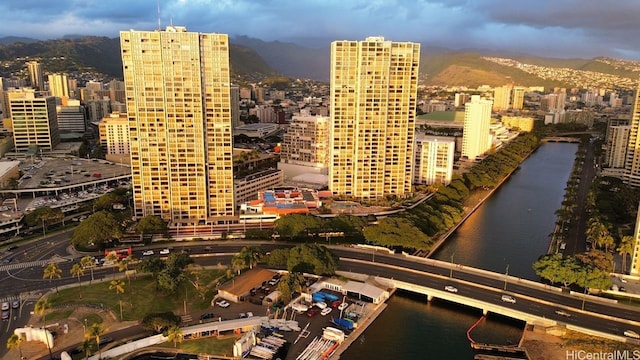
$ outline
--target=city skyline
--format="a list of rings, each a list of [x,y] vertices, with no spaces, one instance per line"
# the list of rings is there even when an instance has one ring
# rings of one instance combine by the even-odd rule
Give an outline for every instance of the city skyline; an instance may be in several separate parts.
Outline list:
[[[172,23],[186,26],[190,31],[225,33],[232,37],[244,35],[268,41],[278,40],[297,43],[312,47],[328,47],[331,41],[336,40],[381,36],[394,41],[408,41],[454,49],[480,49],[517,52],[550,57],[580,57],[589,58],[601,56],[629,59],[640,59],[635,40],[640,34],[636,19],[640,16],[640,6],[631,2],[618,3],[613,6],[604,6],[595,0],[583,1],[572,0],[557,2],[547,0],[536,3],[536,11],[530,11],[523,3],[495,0],[479,2],[467,0],[447,1],[430,0],[410,2],[396,0],[364,1],[343,2],[333,1],[305,1],[275,0],[263,2],[239,1],[194,1],[182,0],[121,2],[117,0],[108,3],[11,1],[0,5],[0,20],[5,25],[0,32],[0,36],[21,36],[43,39],[57,38],[67,35],[96,35],[114,37],[123,29],[154,30]]]

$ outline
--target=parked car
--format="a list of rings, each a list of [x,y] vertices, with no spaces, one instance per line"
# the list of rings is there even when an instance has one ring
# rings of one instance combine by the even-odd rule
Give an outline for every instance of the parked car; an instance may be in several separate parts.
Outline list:
[[[255,315],[251,312],[247,312],[246,315],[247,318],[253,317]]]
[[[215,317],[214,313],[205,313],[200,316],[200,320],[204,320],[211,319]]]
[[[332,308],[331,307],[327,307],[321,311],[321,315],[324,316],[325,316],[332,312]]]
[[[326,303],[324,302],[318,302],[314,304],[317,308],[322,309],[324,309],[328,307]]]
[[[220,300],[216,301],[216,303],[219,307],[226,308],[230,306],[230,303],[225,300]]]
[[[312,317],[316,315],[316,314],[321,311],[317,308],[309,308],[311,309],[307,310],[306,315],[308,317]]]
[[[346,309],[349,305],[349,303],[345,302],[342,303],[338,306],[338,310],[342,311],[342,310]]]

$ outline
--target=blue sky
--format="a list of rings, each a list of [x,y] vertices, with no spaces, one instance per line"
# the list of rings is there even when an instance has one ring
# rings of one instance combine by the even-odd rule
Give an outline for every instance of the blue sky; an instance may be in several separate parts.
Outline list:
[[[314,47],[328,46],[331,40],[360,40],[368,36],[381,36],[394,41],[412,41],[455,49],[469,49],[505,50],[549,57],[578,57],[587,58],[602,56],[640,60],[640,4],[638,0],[603,1],[599,0],[298,0],[159,0],[161,24],[163,28],[172,21],[174,25],[185,25],[190,31],[226,33],[231,36],[244,35],[268,41],[275,40],[294,42]],[[43,39],[57,38],[66,35],[97,35],[117,37],[120,29],[152,30],[158,27],[157,0],[5,0],[0,2],[0,36],[21,36]]]

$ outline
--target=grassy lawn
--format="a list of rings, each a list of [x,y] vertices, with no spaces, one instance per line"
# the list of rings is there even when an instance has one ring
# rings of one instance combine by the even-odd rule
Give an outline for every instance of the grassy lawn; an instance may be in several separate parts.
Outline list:
[[[220,338],[212,337],[190,340],[185,340],[177,345],[177,349],[180,349],[182,352],[194,354],[200,354],[219,355],[232,356],[232,349],[233,345],[236,340],[235,336]],[[172,342],[166,342],[158,345],[157,346],[169,349],[175,349]]]
[[[203,310],[210,307],[210,301],[215,291],[215,280],[224,276],[225,272],[217,269],[197,270],[197,283],[206,286],[204,297],[200,297],[190,281],[186,281],[172,294],[163,292],[156,289],[154,280],[149,275],[139,275],[135,278],[123,279],[125,292],[117,295],[114,289],[109,289],[110,281],[88,286],[76,287],[62,290],[49,296],[49,300],[53,308],[65,305],[79,305],[83,304],[103,306],[111,310],[119,317],[120,313],[120,303],[122,307],[122,320],[141,320],[146,314],[171,311],[179,315],[183,312],[185,295],[187,299],[187,306],[189,310]],[[187,275],[195,282],[196,275],[192,273]],[[47,320],[52,315],[47,314]]]
[[[53,322],[64,319],[67,319],[75,309],[71,308],[66,310],[53,311],[47,314],[46,318],[47,322]]]

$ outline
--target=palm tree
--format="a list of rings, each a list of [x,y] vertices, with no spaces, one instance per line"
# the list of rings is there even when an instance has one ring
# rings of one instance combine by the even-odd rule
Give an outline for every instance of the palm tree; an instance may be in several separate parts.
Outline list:
[[[620,243],[618,248],[617,249],[618,253],[622,256],[622,273],[626,273],[626,265],[627,255],[631,255],[633,251],[633,246],[634,238],[631,236],[626,235],[628,236],[623,236]]]
[[[81,287],[80,277],[83,275],[84,275],[84,269],[81,264],[77,263],[75,264],[74,264],[70,270],[70,274],[77,277],[79,286]],[[82,298],[82,291],[80,291],[80,298]]]
[[[92,340],[88,338],[85,338],[80,345],[80,349],[85,353],[85,360],[87,360],[89,356],[90,354],[91,356],[92,346]]]
[[[257,265],[262,255],[262,251],[258,248],[253,246],[249,246],[247,247],[243,247],[240,254],[244,254],[245,259],[246,263],[249,267],[252,270],[253,266]]]
[[[183,335],[182,331],[179,326],[175,325],[172,325],[167,331],[167,341],[172,341],[174,344],[174,348],[176,348],[178,343],[181,343],[183,339]]]
[[[43,276],[44,279],[49,279],[50,284],[54,277],[60,279],[62,275],[62,271],[52,260],[47,266],[44,271]],[[56,292],[58,292],[57,283],[56,285]]]
[[[85,257],[81,258],[80,263],[81,265],[84,269],[89,268],[91,273],[91,280],[90,285],[94,278],[94,272],[93,272],[95,265],[94,261],[91,256],[83,256]]]
[[[100,360],[101,358],[100,343],[100,336],[106,331],[105,329],[101,324],[97,323],[94,323],[87,329],[87,333],[84,335],[89,339],[93,339],[96,343],[99,355]]]
[[[231,261],[231,265],[234,271],[237,271],[238,275],[240,275],[241,270],[245,268],[247,266],[246,259],[241,253],[235,254]]]
[[[121,320],[123,320],[122,302],[121,301],[120,294],[125,292],[124,291],[124,282],[121,280],[112,280],[110,283],[109,288],[110,290],[114,290],[115,291],[117,295],[119,300],[120,310]]]
[[[7,340],[7,349],[11,350],[17,348],[19,352],[20,359],[22,359],[21,345],[24,339],[16,334],[12,334]]]
[[[52,306],[46,297],[41,297],[36,303],[34,307],[34,312],[38,315],[42,316],[43,322],[43,326],[45,333],[45,338],[47,347],[49,351],[50,359],[53,359],[51,350],[51,346],[49,343],[49,337],[47,333],[46,326],[46,311]]]

